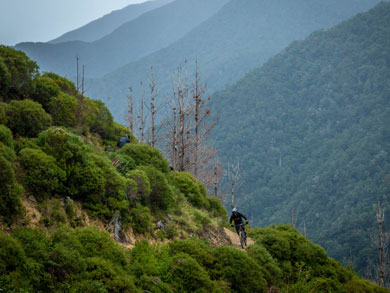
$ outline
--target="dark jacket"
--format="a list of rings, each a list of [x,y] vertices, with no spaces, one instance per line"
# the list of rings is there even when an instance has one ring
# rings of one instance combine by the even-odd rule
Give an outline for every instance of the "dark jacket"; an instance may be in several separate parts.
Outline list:
[[[231,224],[234,219],[235,225],[237,225],[243,223],[242,217],[243,218],[246,220],[248,219],[245,216],[238,212],[233,212],[230,218],[229,224],[230,222]]]
[[[126,143],[130,143],[130,139],[127,137],[121,137],[118,142],[117,145],[119,148],[123,147]]]

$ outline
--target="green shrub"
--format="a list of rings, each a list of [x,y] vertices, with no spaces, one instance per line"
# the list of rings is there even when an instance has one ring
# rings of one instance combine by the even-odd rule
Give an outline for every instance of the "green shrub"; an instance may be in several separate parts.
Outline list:
[[[19,137],[15,142],[14,140],[15,144],[14,149],[17,154],[19,154],[21,150],[25,148],[36,149],[40,149],[37,143],[37,138],[31,138],[23,137]]]
[[[43,231],[35,229],[27,228],[16,228],[12,233],[13,238],[17,239],[22,245],[25,253],[27,257],[30,257],[39,262],[47,262],[49,255],[50,243],[49,239]]]
[[[109,152],[109,157],[113,164],[117,168],[118,172],[119,172],[123,175],[127,174],[128,172],[135,169],[136,167],[134,159],[131,158],[131,157],[115,152],[111,152],[110,154]]]
[[[212,287],[212,283],[210,277],[207,272],[203,267],[198,264],[199,263],[187,254],[180,253],[175,255],[173,259],[171,264],[170,269],[165,277],[165,281],[166,281],[173,285],[175,292],[208,292]]]
[[[211,250],[206,243],[201,240],[176,240],[168,243],[169,251],[170,255],[173,256],[179,253],[183,253],[187,254],[193,258],[197,260],[198,263],[204,267],[210,268],[212,265],[214,260],[211,254]]]
[[[113,124],[114,128],[114,132],[115,138],[117,138],[125,136],[127,134],[129,134],[130,138],[130,143],[136,143],[137,141],[137,140],[134,136],[130,131],[129,129],[118,123],[116,123],[115,120]]]
[[[57,166],[55,159],[42,151],[37,149],[24,148],[19,154],[19,161],[26,173],[24,180],[25,184],[38,200],[42,200],[46,197],[56,194],[62,188],[62,184],[66,178],[66,173],[62,169]]]
[[[151,192],[149,196],[149,204],[152,209],[160,209],[165,211],[174,205],[174,200],[172,188],[170,186],[166,177],[162,172],[157,169],[153,167],[140,167],[146,174],[150,182]]]
[[[23,268],[26,261],[26,257],[23,249],[20,243],[16,240],[4,233],[4,232],[0,231],[0,275],[7,274],[11,273],[12,271],[24,269]]]
[[[33,96],[33,100],[41,104],[44,109],[47,110],[51,99],[55,97],[60,93],[60,89],[56,82],[52,79],[48,77],[44,76],[39,76],[41,77],[37,77],[34,81],[35,89]]]
[[[86,98],[84,101],[85,110],[84,113],[86,113],[85,120],[86,125],[88,125],[91,133],[95,133],[99,134],[101,138],[109,140],[115,140],[114,129],[113,118],[110,112],[103,102]]]
[[[247,247],[247,252],[249,257],[256,261],[256,262],[260,267],[265,279],[269,285],[274,285],[278,286],[282,284],[282,272],[278,265],[277,261],[275,261],[267,250],[262,246],[258,244],[254,244],[256,245],[251,245]]]
[[[20,101],[12,101],[9,105],[7,112],[8,121],[7,125],[12,131],[16,135],[31,137],[35,137],[43,130],[47,129],[51,125],[52,121],[51,116],[47,114],[40,104],[31,100],[24,100]]]
[[[147,145],[143,144],[127,144],[120,149],[119,153],[127,156],[132,158],[135,162],[136,166],[152,166],[160,171],[164,173],[169,173],[169,168],[168,161],[164,157],[157,149]]]
[[[192,174],[185,172],[172,172],[172,178],[174,183],[178,188],[181,193],[185,196],[192,205],[198,208],[209,208],[208,201],[203,189],[202,190],[201,185]]]
[[[227,213],[225,208],[219,199],[215,197],[209,197],[207,198],[208,202],[208,207],[209,205],[208,211],[211,212],[214,217],[222,217],[226,223],[227,219]]]
[[[6,103],[0,102],[0,124],[2,124],[6,125],[8,120],[7,115],[7,111],[8,105]],[[0,100],[1,102],[1,98],[0,96]]]
[[[212,278],[218,280],[223,280],[230,283],[233,292],[266,292],[267,284],[261,272],[260,266],[244,252],[234,248],[221,246],[214,249],[212,253],[215,260],[214,265],[210,273]]]
[[[137,194],[136,199],[141,199],[142,202],[145,203],[142,199],[147,199],[151,192],[151,188],[149,180],[145,172],[139,169],[135,169],[137,170],[133,170],[126,173],[126,177],[132,180],[136,183],[137,190]]]
[[[144,233],[149,232],[152,226],[152,221],[149,208],[137,203],[135,207],[132,208],[130,212],[131,216],[131,219],[132,227],[135,233],[139,233],[140,234]]]
[[[55,125],[67,127],[73,127],[77,124],[76,116],[76,112],[78,105],[77,99],[75,97],[68,95],[64,93],[60,93],[60,94],[52,98],[49,103],[47,108],[49,113],[53,116],[53,124]]]
[[[13,139],[11,130],[4,125],[0,125],[0,142],[1,142],[5,145],[11,148],[13,148],[14,142],[13,144]]]
[[[70,95],[76,95],[77,92],[76,87],[73,82],[70,81],[65,78],[58,75],[54,73],[48,72],[49,73],[44,73],[42,76],[42,78],[48,78],[54,81],[60,89],[61,91]]]
[[[14,162],[16,158],[16,154],[15,154],[14,150],[0,142],[0,156],[2,156],[6,159],[11,162]]]
[[[2,156],[0,156],[0,214],[5,222],[9,224],[21,214],[24,210],[21,200],[21,196],[23,192],[23,187],[16,183],[13,167],[12,163]]]
[[[85,161],[87,152],[88,152],[87,147],[84,142],[81,141],[80,138],[64,129],[60,127],[50,127],[47,131],[43,131],[39,136],[37,141],[39,146],[49,155],[53,156],[56,160],[59,165],[64,169],[69,169],[78,163]]]
[[[33,80],[38,74],[38,67],[36,63],[28,58],[24,52],[15,50],[7,46],[0,45],[0,96],[8,100],[15,99],[23,99],[29,97],[33,90]]]

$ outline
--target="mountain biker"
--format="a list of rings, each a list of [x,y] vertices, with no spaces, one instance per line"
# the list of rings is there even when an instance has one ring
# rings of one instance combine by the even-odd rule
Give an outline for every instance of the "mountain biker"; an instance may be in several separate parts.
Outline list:
[[[237,211],[237,208],[233,208],[229,223],[230,223],[232,227],[234,226],[238,235],[239,235],[240,228],[240,224],[243,224],[243,218],[244,218],[246,222],[245,224],[247,224],[249,223],[246,217],[247,216],[245,216]],[[245,225],[242,225],[243,229],[243,230],[246,236]],[[235,224],[233,226],[232,223],[233,219]]]
[[[129,134],[124,135],[126,136],[120,138],[117,144],[117,147],[122,148],[126,143],[130,143],[130,138]]]

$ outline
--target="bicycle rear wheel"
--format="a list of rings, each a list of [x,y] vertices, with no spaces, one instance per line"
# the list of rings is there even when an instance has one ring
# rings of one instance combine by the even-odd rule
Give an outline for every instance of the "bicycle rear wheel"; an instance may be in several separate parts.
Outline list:
[[[243,231],[240,231],[240,242],[242,249],[244,249],[246,244],[246,242],[245,235]]]

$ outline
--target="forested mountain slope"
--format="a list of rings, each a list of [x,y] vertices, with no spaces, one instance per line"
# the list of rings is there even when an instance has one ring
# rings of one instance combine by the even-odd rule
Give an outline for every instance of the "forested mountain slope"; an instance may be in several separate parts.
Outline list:
[[[168,47],[123,67],[89,84],[89,94],[94,97],[105,101],[117,119],[122,119],[126,104],[129,86],[133,87],[135,96],[140,95],[139,84],[142,80],[145,84],[150,78],[150,67],[153,66],[154,74],[162,97],[172,89],[172,81],[176,78],[175,69],[187,61],[186,68],[191,75],[195,60],[198,60],[202,79],[207,82],[209,92],[222,89],[228,84],[232,83],[245,75],[249,70],[259,66],[288,45],[291,41],[306,38],[312,31],[323,28],[328,28],[360,12],[365,11],[377,4],[380,0],[365,0],[361,1],[347,0],[298,0],[294,1],[284,0],[263,0],[259,1],[247,0],[232,0],[216,14],[193,30],[175,43]],[[110,102],[106,101],[110,97]]]
[[[244,251],[212,242],[226,223],[226,211],[217,198],[208,196],[204,187],[190,173],[170,171],[167,161],[157,149],[138,143],[134,137],[121,149],[115,149],[115,141],[129,130],[113,122],[112,116],[103,103],[87,98],[77,91],[73,83],[53,73],[38,74],[38,66],[23,53],[0,45],[0,213],[0,292],[203,292],[281,292],[388,292],[384,289],[360,278],[327,255],[323,248],[310,242],[292,227],[284,225],[262,229],[248,229],[251,237],[257,241]],[[159,227],[155,224],[159,219],[166,227]]]
[[[293,217],[300,231],[307,233],[309,239],[321,244],[336,259],[352,263],[361,271],[369,262],[376,264],[374,245],[369,237],[376,231],[376,208],[378,199],[387,211],[390,207],[390,94],[390,3],[381,3],[369,12],[359,15],[327,31],[318,31],[303,41],[295,42],[260,68],[255,70],[231,87],[213,96],[213,110],[221,115],[215,130],[215,140],[225,163],[240,161],[242,174],[240,194],[243,201],[241,205],[253,217],[255,226],[263,226],[272,223],[289,223]],[[385,213],[387,224],[390,219],[389,213]]]
[[[107,35],[123,24],[132,20],[138,17],[144,13],[152,10],[167,4],[174,0],[155,0],[142,3],[129,5],[119,10],[114,11],[81,27],[66,33],[55,39],[50,41],[49,43],[57,43],[69,41],[77,41],[92,42],[97,40]]]
[[[17,49],[24,51],[27,55],[41,64],[41,70],[50,71],[67,76],[76,76],[75,68],[76,56],[80,57],[80,64],[86,65],[86,77],[97,77],[116,69],[123,65],[136,60],[169,45],[180,38],[219,10],[228,0],[177,0],[168,4],[145,13],[132,21],[125,23],[109,34],[93,42],[71,41],[57,44],[45,43],[21,43],[16,45]]]

